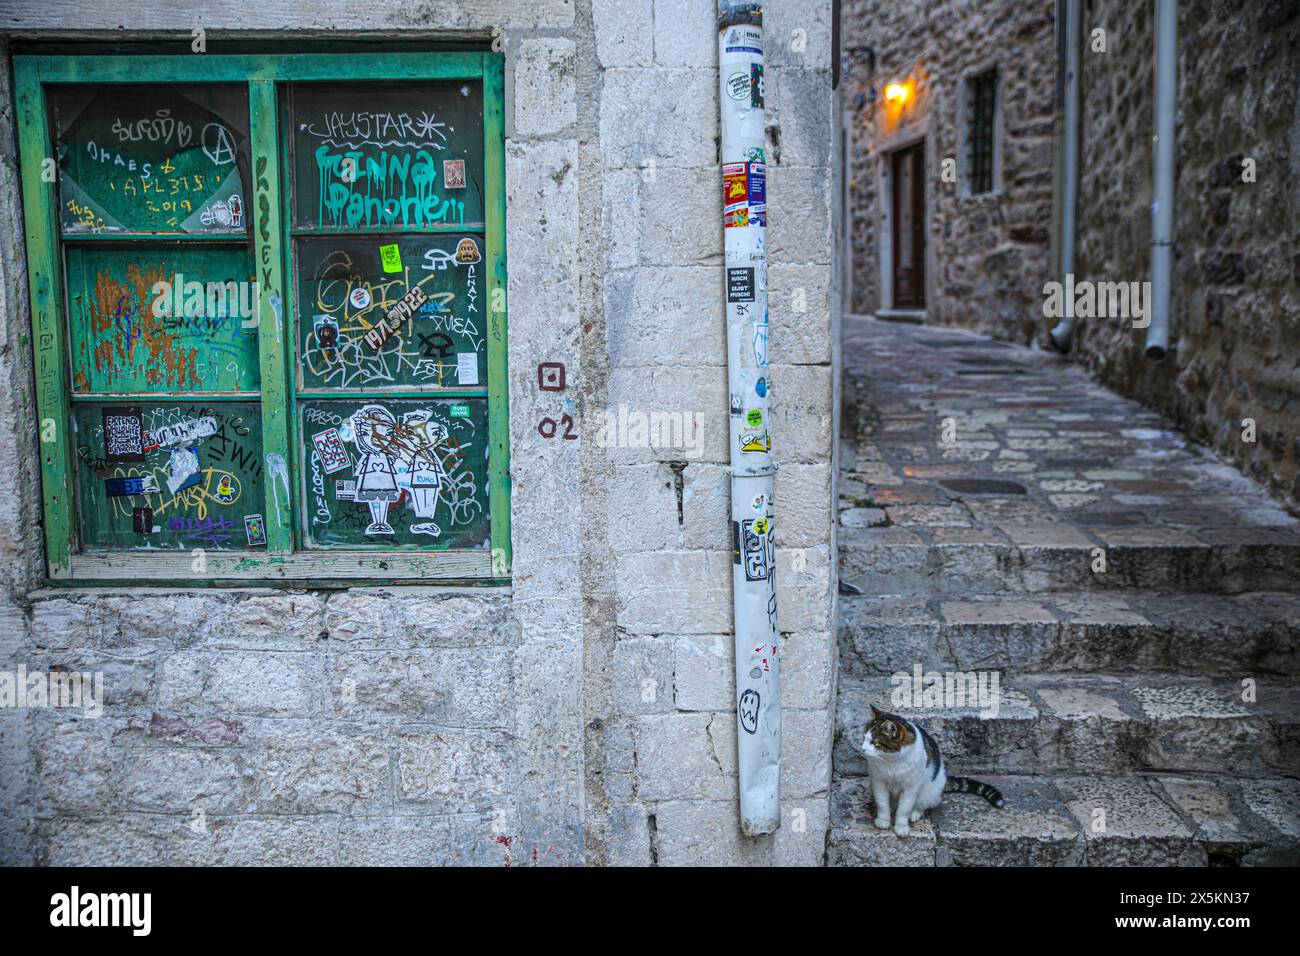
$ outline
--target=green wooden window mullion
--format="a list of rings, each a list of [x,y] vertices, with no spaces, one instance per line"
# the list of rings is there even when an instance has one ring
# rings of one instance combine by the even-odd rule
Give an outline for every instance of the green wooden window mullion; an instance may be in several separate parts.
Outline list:
[[[508,378],[505,223],[504,96],[503,55],[484,52],[482,56],[485,154],[484,161],[488,309],[489,314],[488,357],[489,412],[491,540],[494,576],[505,578],[511,566]]]
[[[276,111],[278,130],[276,152],[282,187],[279,191],[281,261],[285,277],[283,292],[284,306],[282,325],[289,346],[284,357],[283,376],[288,419],[287,425],[290,454],[288,460],[295,503],[290,537],[294,551],[302,551],[305,544],[298,518],[307,492],[296,453],[301,437],[298,419],[297,288],[298,284],[297,259],[295,254],[292,203],[294,184],[290,158],[290,143],[292,136],[292,107],[284,86],[276,84]]]
[[[382,399],[409,400],[479,399],[490,398],[490,390],[482,388],[423,390],[414,390],[407,388],[398,387],[390,389],[351,390],[298,389],[297,398],[304,401],[325,400],[365,401]]]
[[[245,233],[152,233],[130,232],[113,232],[109,233],[70,233],[63,236],[64,245],[74,246],[84,243],[90,244],[104,242],[116,243],[123,242],[147,242],[151,243],[180,241],[184,242],[226,244],[245,244],[248,238]]]
[[[265,521],[268,554],[286,554],[292,551],[294,519],[290,410],[286,348],[292,340],[286,322],[288,313],[285,301],[283,230],[281,208],[281,166],[279,145],[277,91],[274,81],[261,79],[249,81],[250,148],[252,197],[250,203],[253,228],[256,273],[260,284],[259,349],[260,357],[262,438],[264,455]]]
[[[71,402],[92,404],[116,401],[135,401],[180,402],[191,404],[204,404],[210,402],[254,402],[258,400],[259,391],[203,393],[197,395],[191,392],[116,392],[72,393],[69,397]]]
[[[418,235],[463,234],[481,235],[485,233],[485,225],[469,223],[464,226],[456,225],[447,226],[441,225],[418,227],[403,226],[399,231],[404,235]],[[288,235],[295,237],[327,236],[332,237],[340,235],[339,230],[331,227],[319,228],[291,228]],[[349,236],[384,236],[394,232],[394,227],[373,227],[371,228],[352,228],[345,233]]]
[[[372,54],[216,55],[212,54],[87,57],[40,56],[31,58],[37,61],[44,83],[137,83],[142,82],[207,84],[257,82],[411,80],[459,79],[476,80],[482,76],[482,53],[400,53]]]
[[[50,577],[67,576],[76,543],[76,509],[72,465],[71,415],[68,397],[63,281],[59,243],[57,181],[51,176],[47,182],[43,174],[54,162],[39,64],[19,58],[15,63],[15,77],[18,96],[18,129],[28,261],[29,292],[33,319],[38,435],[41,462],[43,510]]]

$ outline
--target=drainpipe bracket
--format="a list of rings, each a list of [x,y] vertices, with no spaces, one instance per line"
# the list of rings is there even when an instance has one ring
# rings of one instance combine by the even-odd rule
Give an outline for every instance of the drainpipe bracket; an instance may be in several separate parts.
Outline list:
[[[779,469],[780,465],[777,463],[773,463],[769,466],[752,469],[737,470],[729,465],[724,467],[724,473],[729,477],[744,478],[773,476]]]

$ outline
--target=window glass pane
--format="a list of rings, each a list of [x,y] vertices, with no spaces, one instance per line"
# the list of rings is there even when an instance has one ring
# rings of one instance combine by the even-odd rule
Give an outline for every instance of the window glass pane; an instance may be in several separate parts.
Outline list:
[[[243,184],[247,177],[248,110],[246,89],[236,86],[145,86],[115,85],[52,88],[50,98],[60,175],[61,223],[64,232],[127,231],[170,233],[243,232],[248,225]]]
[[[484,220],[482,86],[478,81],[430,81],[415,83],[300,84],[292,88],[290,99],[293,158],[293,226],[297,228],[359,229],[416,228],[442,225],[480,225]]]
[[[78,393],[121,392],[223,392],[258,390],[257,290],[252,260],[245,246],[201,244],[159,246],[115,243],[74,246],[66,249],[70,359],[73,392]]]
[[[437,235],[314,237],[297,240],[298,337],[302,388],[382,389],[387,387],[462,388],[486,386],[487,361],[485,285],[482,238],[463,234]]]
[[[970,80],[971,92],[971,192],[976,193],[990,192],[993,188],[993,147],[996,86],[997,71],[989,71]]]
[[[490,547],[487,402],[483,399],[453,400],[300,401],[300,437],[302,442],[304,521],[307,544],[348,547],[465,549]]]
[[[250,403],[78,402],[74,407],[78,509],[83,550],[160,549],[194,549],[243,550],[265,546],[262,452],[259,407]]]

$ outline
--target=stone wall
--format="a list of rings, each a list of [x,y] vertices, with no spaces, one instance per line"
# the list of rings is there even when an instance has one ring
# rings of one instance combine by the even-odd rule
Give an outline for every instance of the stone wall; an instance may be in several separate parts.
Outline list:
[[[1041,323],[1042,284],[1048,272],[1052,207],[1052,128],[1055,91],[1054,0],[945,0],[922,4],[885,3],[878,0],[844,0],[842,36],[848,59],[843,96],[850,126],[849,206],[853,264],[849,305],[854,312],[873,313],[893,305],[881,297],[881,242],[884,164],[892,150],[920,139],[925,142],[927,213],[926,322],[971,327],[1001,338],[1028,343]],[[993,66],[999,72],[1001,175],[992,193],[966,196],[960,107],[965,77]],[[913,94],[901,108],[884,100],[885,85],[911,78]],[[946,157],[956,160],[956,182],[944,181],[941,164]]]
[[[107,704],[98,720],[59,710],[0,710],[0,863],[436,863],[539,864],[821,863],[824,853],[830,766],[832,655],[830,197],[831,191],[830,4],[776,4],[768,13],[769,202],[775,421],[780,622],[786,637],[782,829],[773,838],[738,835],[731,629],[716,56],[712,0],[520,0],[370,5],[363,16],[317,3],[273,2],[214,11],[190,0],[103,5],[22,1],[0,29],[103,31],[121,43],[146,30],[208,28],[210,49],[224,30],[303,38],[345,30],[486,40],[496,27],[507,37],[507,208],[514,562],[511,588],[182,589],[44,587],[28,309],[10,89],[0,91],[0,379],[11,398],[0,410],[0,483],[4,513],[0,668],[102,670]],[[604,447],[593,438],[619,408],[684,413],[704,425],[696,447]],[[546,441],[535,426],[558,409],[575,415],[579,441]],[[536,364],[565,362],[569,387],[562,397],[536,389]],[[12,32],[0,55],[0,83],[8,83]]]
[[[1300,328],[1300,4],[1278,0],[1184,0],[1179,9],[1175,229],[1170,355],[1157,365],[1143,357],[1144,332],[1121,320],[1080,320],[1074,349],[1102,382],[1162,410],[1295,507],[1300,506],[1300,367],[1295,360]],[[1149,279],[1150,205],[1152,193],[1153,21],[1149,5],[1097,0],[1084,8],[1085,34],[1098,27],[1107,30],[1107,53],[1084,53],[1081,90],[1083,103],[1078,275],[1083,279],[1137,281]],[[1243,441],[1243,418],[1255,421],[1256,441]],[[1254,159],[1255,182],[1243,182],[1243,159]]]
[[[595,4],[597,55],[604,79],[599,118],[604,174],[602,312],[588,335],[592,352],[607,357],[608,370],[587,395],[594,408],[702,412],[704,428],[700,452],[583,445],[584,464],[600,481],[604,512],[589,523],[583,585],[596,619],[598,594],[613,610],[610,618],[593,626],[588,687],[610,680],[588,697],[588,813],[603,815],[605,848],[611,863],[819,863],[823,855],[830,767],[833,560],[830,552],[831,470],[830,208],[832,101],[829,86],[830,4],[771,4],[765,12],[770,274],[774,392],[774,449],[782,466],[776,481],[779,623],[786,638],[783,677],[782,827],[774,839],[738,836],[731,612],[731,548],[728,512],[725,323],[718,285],[720,264],[717,47],[713,5],[692,0],[656,0],[650,30],[646,3],[600,0]]]

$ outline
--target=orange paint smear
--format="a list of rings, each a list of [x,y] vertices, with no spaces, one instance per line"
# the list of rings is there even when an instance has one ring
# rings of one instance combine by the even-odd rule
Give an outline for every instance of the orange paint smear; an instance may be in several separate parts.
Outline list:
[[[165,331],[152,309],[154,284],[168,280],[162,265],[145,270],[132,262],[127,268],[127,283],[123,286],[104,269],[96,276],[91,307],[91,328],[95,338],[100,340],[94,349],[95,370],[105,374],[111,384],[119,371],[127,370],[134,366],[137,347],[146,350],[146,384],[179,389],[198,389],[203,385],[195,370],[197,348],[177,348],[178,333]]]

